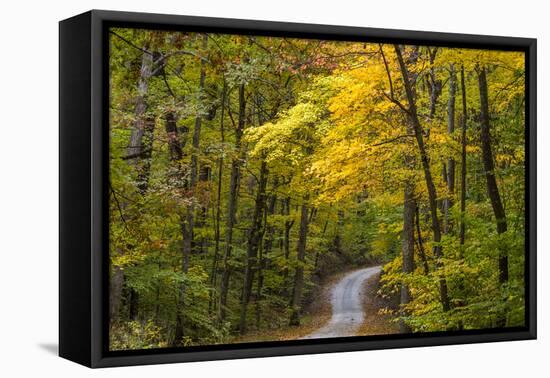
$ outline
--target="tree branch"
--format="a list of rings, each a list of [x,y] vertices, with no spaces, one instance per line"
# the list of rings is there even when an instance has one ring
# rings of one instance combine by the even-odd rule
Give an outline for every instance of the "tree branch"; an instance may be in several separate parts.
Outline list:
[[[392,77],[391,79],[391,75],[387,61],[384,53],[381,44],[379,44],[379,48],[383,61],[388,79],[390,90],[390,95],[384,92],[384,96],[393,103],[395,104],[402,110],[406,113],[409,114],[409,109],[403,105],[400,101],[395,98]]]
[[[119,201],[114,190],[110,184],[109,186],[118,210],[120,218],[121,219],[126,230],[131,234],[133,234],[133,233],[129,228],[127,224],[126,220],[123,214],[121,206]]]

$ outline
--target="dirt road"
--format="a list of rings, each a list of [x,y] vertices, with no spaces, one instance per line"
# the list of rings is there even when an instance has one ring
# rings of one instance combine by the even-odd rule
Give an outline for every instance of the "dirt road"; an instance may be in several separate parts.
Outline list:
[[[325,326],[302,338],[309,339],[351,336],[355,335],[357,331],[364,321],[363,298],[363,285],[365,281],[382,270],[380,266],[375,266],[354,271],[347,274],[332,287],[331,294],[332,318]]]

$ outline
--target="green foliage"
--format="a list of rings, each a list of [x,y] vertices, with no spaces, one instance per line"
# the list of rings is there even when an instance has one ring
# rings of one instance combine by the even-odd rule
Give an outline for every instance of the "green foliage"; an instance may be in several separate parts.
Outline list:
[[[157,326],[150,320],[145,322],[131,321],[124,324],[111,327],[110,332],[110,347],[112,350],[145,349],[159,348],[168,346],[166,342],[163,340],[161,328]]]

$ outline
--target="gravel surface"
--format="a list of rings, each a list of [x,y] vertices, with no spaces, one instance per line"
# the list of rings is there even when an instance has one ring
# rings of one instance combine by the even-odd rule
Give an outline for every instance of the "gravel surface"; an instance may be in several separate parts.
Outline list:
[[[332,318],[325,326],[314,332],[302,338],[304,339],[311,339],[350,336],[356,335],[357,332],[364,320],[363,297],[363,285],[366,280],[380,272],[382,266],[376,266],[354,271],[347,274],[332,287],[331,293]]]

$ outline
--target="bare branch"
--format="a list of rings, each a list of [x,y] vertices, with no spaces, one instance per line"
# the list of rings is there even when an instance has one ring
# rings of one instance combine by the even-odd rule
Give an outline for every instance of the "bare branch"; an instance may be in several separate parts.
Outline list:
[[[379,44],[379,48],[383,61],[388,79],[389,84],[390,88],[390,95],[384,92],[384,96],[406,113],[408,114],[410,112],[408,108],[403,105],[400,101],[395,98],[392,78],[391,77],[391,73],[384,53],[381,44]]]

